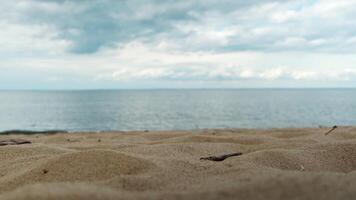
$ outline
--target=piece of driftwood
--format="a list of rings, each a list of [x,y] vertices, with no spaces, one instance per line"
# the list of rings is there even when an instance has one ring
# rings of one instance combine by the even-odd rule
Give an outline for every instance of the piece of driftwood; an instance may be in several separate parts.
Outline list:
[[[335,126],[333,126],[330,130],[325,133],[325,135],[327,135],[339,127]]]
[[[31,141],[20,139],[9,139],[5,140],[0,140],[0,146],[11,145],[17,145],[26,144],[30,144],[31,142]]]
[[[204,160],[217,161],[222,161],[226,159],[227,158],[235,156],[239,156],[243,154],[239,152],[238,153],[222,154],[224,155],[215,156],[201,157],[200,160]]]

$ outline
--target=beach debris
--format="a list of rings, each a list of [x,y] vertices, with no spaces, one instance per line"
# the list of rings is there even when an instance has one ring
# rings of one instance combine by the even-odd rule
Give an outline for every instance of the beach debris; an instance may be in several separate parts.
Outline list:
[[[49,171],[46,169],[44,169],[42,170],[43,174],[47,174]]]
[[[327,135],[339,127],[335,125],[336,126],[333,126],[330,130],[325,133],[325,135]]]
[[[227,158],[235,156],[239,156],[243,154],[239,152],[236,153],[224,154],[223,155],[215,156],[201,157],[200,160],[204,160],[217,161],[222,161],[226,159]]]
[[[305,169],[303,165],[300,165],[300,171],[304,171]]]
[[[81,140],[79,139],[73,139],[67,138],[66,141],[69,142],[79,142]]]
[[[101,142],[101,139],[98,139],[98,142]]]
[[[5,140],[0,140],[0,146],[11,145],[16,145],[27,144],[31,144],[31,141],[26,140],[22,139],[9,139]]]

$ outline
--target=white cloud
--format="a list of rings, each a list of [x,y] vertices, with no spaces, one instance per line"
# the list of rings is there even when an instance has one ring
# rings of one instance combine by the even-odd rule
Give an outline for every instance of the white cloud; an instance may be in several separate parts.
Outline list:
[[[287,10],[285,11],[277,12],[272,14],[271,17],[272,21],[279,23],[283,23],[288,21],[290,20],[297,19],[299,16],[297,12],[298,11],[291,10]]]
[[[23,25],[10,23],[3,20],[0,23],[0,51],[2,55],[13,55],[17,56],[24,55],[33,55],[42,54],[49,55],[61,53],[65,52],[67,48],[71,45],[70,41],[58,38],[58,35],[55,28],[45,25]]]
[[[344,81],[352,79],[356,75],[355,65],[350,68],[335,66],[340,63],[339,59],[343,59],[344,62],[349,63],[356,60],[353,56],[331,56],[327,54],[301,54],[292,52],[284,54],[269,54],[248,52],[224,53],[206,53],[202,52],[196,53],[170,52],[155,46],[146,46],[140,43],[133,43],[115,51],[110,51],[110,54],[116,58],[117,65],[113,64],[103,72],[97,74],[95,79],[100,80],[126,81],[165,80],[178,81],[182,80],[199,81],[222,81],[227,82],[235,80],[252,80],[267,81],[282,80],[301,81],[305,80],[310,81]],[[305,55],[311,56],[303,58],[306,60],[311,59],[316,60],[320,60],[318,66],[307,66],[303,63],[299,63],[298,60]],[[270,60],[274,60],[275,64],[270,64],[267,68],[264,63]],[[132,52],[138,53],[141,56],[137,59]]]
[[[256,0],[252,1],[228,0],[219,1],[213,0],[204,1],[198,0],[176,2],[170,1],[157,5],[155,0],[148,1],[144,4],[140,1],[133,0],[122,6],[119,1],[70,1],[21,0],[14,2],[6,1],[0,2],[0,58],[0,82],[11,74],[15,83],[21,77],[30,77],[35,81],[40,78],[58,83],[79,79],[86,83],[110,83],[113,88],[117,83],[128,82],[133,84],[151,81],[170,83],[190,84],[212,82],[226,86],[231,83],[253,81],[256,87],[276,81],[297,82],[302,84],[306,81],[315,82],[342,82],[343,86],[352,83],[356,86],[356,28],[354,20],[356,11],[356,0],[284,1],[268,1]]]

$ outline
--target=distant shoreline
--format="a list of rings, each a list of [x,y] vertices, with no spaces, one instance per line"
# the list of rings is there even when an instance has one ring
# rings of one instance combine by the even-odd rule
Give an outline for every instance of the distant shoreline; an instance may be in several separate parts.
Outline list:
[[[10,130],[0,131],[0,135],[22,135],[45,134],[69,134],[74,133],[72,134],[79,133],[127,133],[136,132],[134,133],[141,132],[161,132],[159,133],[166,132],[191,132],[214,131],[238,131],[255,130],[262,131],[285,130],[292,130],[297,129],[295,130],[304,129],[324,129],[331,128],[334,126],[332,125],[331,126],[327,126],[305,127],[286,127],[264,128],[213,128],[191,129],[187,129],[165,130],[77,130],[73,131],[67,130],[44,130],[40,131],[34,130]],[[348,125],[346,126],[337,126],[340,128],[356,128],[356,125]]]
[[[16,89],[0,89],[0,92],[85,92],[96,91],[94,92],[101,91],[163,91],[170,90],[174,91],[185,90],[187,91],[192,90],[192,91],[199,90],[356,90],[356,87],[312,87],[308,88],[298,87],[273,87],[259,88],[255,87],[257,88],[106,88],[89,88],[68,89],[65,88],[61,89],[20,89],[22,88]]]

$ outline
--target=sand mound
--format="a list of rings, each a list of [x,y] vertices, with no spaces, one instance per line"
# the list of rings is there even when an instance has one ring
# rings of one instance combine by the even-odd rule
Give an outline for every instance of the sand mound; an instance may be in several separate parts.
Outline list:
[[[87,184],[79,183],[81,184],[65,183],[54,183],[50,184],[37,184],[23,187],[16,190],[7,194],[3,195],[2,199],[7,200],[49,200],[47,199],[56,200],[104,200],[102,199],[109,200],[123,199],[128,196],[126,196],[123,194],[110,188],[102,187],[95,185]]]
[[[260,130],[215,130],[162,132],[106,133],[86,133],[16,136],[34,142],[28,145],[10,146],[0,147],[0,199],[10,200],[17,199],[56,199],[60,200],[69,199],[178,199],[290,199],[353,199],[356,195],[356,128],[340,127],[327,137],[323,134],[329,129],[282,129]],[[200,157],[229,153],[242,152],[241,156],[231,157],[219,163],[200,159]],[[0,139],[12,138],[10,135]]]
[[[340,172],[347,173],[356,170],[356,144],[343,143],[339,144],[316,145],[311,147],[303,150],[271,150],[251,153],[250,155],[247,155],[247,159],[260,166],[280,169],[283,170],[294,170],[321,171],[325,171]]]
[[[135,148],[130,147],[126,148],[119,149],[124,152],[131,153],[140,154],[156,158],[160,160],[170,158],[178,160],[186,159],[187,157],[194,158],[198,156],[204,156],[210,154],[222,152],[227,152],[232,151],[230,150],[236,146],[233,144],[227,144],[223,145],[216,143],[179,143],[175,144],[166,144],[146,145],[142,145]]]
[[[149,169],[154,165],[149,162],[143,159],[137,158],[113,151],[97,150],[90,150],[79,152],[66,154],[62,155],[50,160],[44,164],[37,167],[32,171],[38,171],[42,174],[42,169],[47,169],[48,173],[45,174],[44,178],[49,179],[58,179],[64,181],[74,181],[81,180],[85,181],[105,179],[109,178],[113,176],[128,174],[136,174],[140,173]]]
[[[0,184],[5,186],[1,189],[7,188],[11,188],[26,184],[40,182],[67,182],[90,181],[99,181],[122,175],[133,175],[145,172],[154,167],[154,164],[146,160],[130,156],[113,151],[99,150],[89,150],[91,151],[86,151],[71,153],[66,153],[62,155],[53,157],[41,162],[36,165],[29,166],[29,168],[19,172],[0,181]]]
[[[270,150],[272,151],[268,151],[256,152],[246,156],[248,156],[248,160],[251,160],[254,164],[265,167],[275,168],[285,170],[300,170],[302,165],[301,161],[298,158],[293,152],[291,152],[283,150]]]
[[[355,175],[347,176],[336,174],[325,175],[321,174],[295,174],[282,173],[273,175],[275,177],[257,177],[252,181],[243,185],[232,184],[224,189],[181,192],[158,192],[130,193],[126,191],[120,191],[113,188],[90,184],[57,183],[47,184],[37,184],[23,187],[3,195],[1,199],[8,200],[45,200],[49,199],[60,200],[85,200],[89,199],[96,200],[139,199],[143,200],[152,199],[204,199],[208,200],[219,199],[244,199],[263,200],[267,199],[280,200],[289,199],[302,200],[317,199],[330,200],[339,199],[352,200],[356,194],[356,186]]]
[[[313,159],[312,162],[320,164],[319,167],[314,170],[324,170],[329,171],[342,172],[347,173],[356,170],[356,143],[349,143],[341,142],[343,143],[326,144],[322,145],[318,145],[314,148],[311,148],[310,159]]]
[[[191,135],[189,136],[177,137],[171,140],[167,140],[163,142],[174,143],[231,143],[247,145],[257,145],[262,144],[266,141],[262,137],[258,138],[249,136],[235,136],[231,137],[221,136],[217,136],[197,135]]]
[[[21,146],[7,146],[1,147],[0,155],[2,163],[3,162],[8,161],[12,161],[16,159],[26,158],[34,156],[45,155],[58,155],[68,151],[67,149],[63,150],[59,148],[43,146],[39,145],[23,145]]]
[[[280,130],[276,130],[276,133],[272,135],[273,137],[280,138],[284,139],[297,138],[310,135],[311,134],[306,131],[305,131],[298,129],[291,129],[287,131]]]
[[[237,186],[233,184],[229,187],[215,191],[204,191],[193,193],[183,193],[172,195],[173,194],[165,195],[163,199],[202,199],[206,200],[221,199],[243,199],[264,200],[268,199],[275,200],[283,200],[287,199],[298,200],[308,200],[312,199],[333,200],[337,199],[350,200],[354,199],[356,192],[355,188],[356,186],[355,176],[348,177],[335,174],[326,175],[320,174],[290,174],[284,173],[276,174],[272,173],[273,177],[264,178],[254,177],[255,180],[245,184]]]

